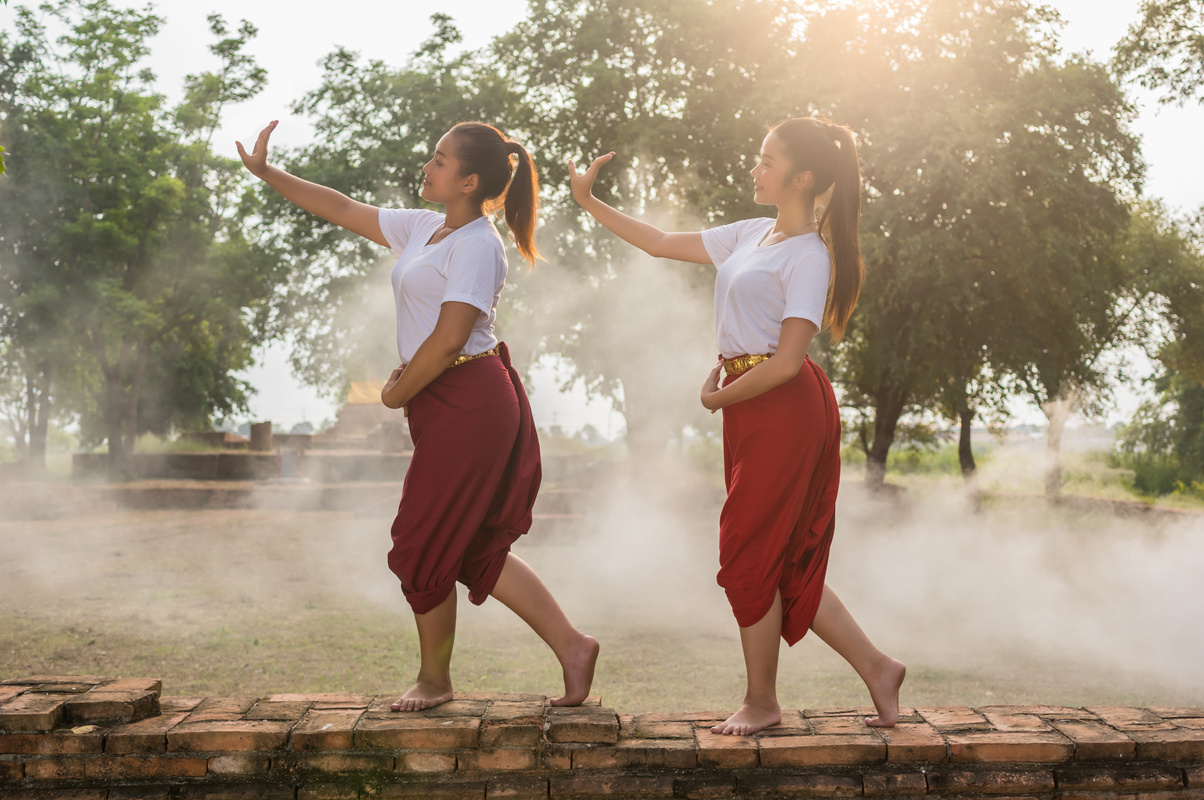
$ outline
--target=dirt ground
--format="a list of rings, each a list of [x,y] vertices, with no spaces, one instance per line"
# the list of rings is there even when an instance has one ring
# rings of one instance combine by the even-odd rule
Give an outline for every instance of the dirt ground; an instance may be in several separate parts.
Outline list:
[[[199,696],[325,691],[398,693],[417,670],[414,622],[384,561],[390,520],[337,512],[222,510],[115,512],[37,521],[0,521],[0,678],[40,673],[162,677],[165,694]],[[1204,523],[1160,524],[1049,509],[995,508],[975,515],[957,503],[920,498],[905,506],[879,504],[848,490],[842,500],[828,579],[878,646],[909,664],[904,705],[983,705],[1001,703],[1204,705],[1204,617],[1197,583],[1204,570]],[[599,499],[576,520],[542,520],[514,549],[539,571],[579,627],[599,637],[603,647],[594,692],[624,713],[729,709],[741,699],[743,677],[737,628],[715,579],[717,503],[685,513],[629,486],[629,492]],[[472,608],[462,590],[454,676],[458,690],[557,693],[559,672],[549,650],[498,602]],[[859,706],[869,701],[856,673],[811,635],[781,655],[780,696],[786,707]]]

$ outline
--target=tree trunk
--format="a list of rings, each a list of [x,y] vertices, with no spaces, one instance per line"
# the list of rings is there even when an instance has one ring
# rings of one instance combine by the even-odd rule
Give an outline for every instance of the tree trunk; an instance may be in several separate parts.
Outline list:
[[[128,477],[129,467],[124,438],[122,381],[119,373],[107,375],[107,392],[106,425],[108,440],[108,471],[110,480],[121,480]]]
[[[51,375],[51,366],[43,364],[25,373],[26,399],[24,434],[20,443],[24,459],[32,470],[41,471],[45,470],[48,431]]]
[[[1072,401],[1068,396],[1042,404],[1042,410],[1046,414],[1048,421],[1044,476],[1046,498],[1058,499],[1062,484],[1062,472],[1060,460],[1060,449],[1064,428],[1072,409]]]
[[[959,414],[960,420],[959,443],[958,450],[960,468],[966,484],[972,481],[976,473],[976,465],[972,451],[971,436],[971,425],[975,413],[973,409],[967,406],[960,410]]]
[[[901,391],[892,391],[888,390],[876,397],[873,441],[867,456],[865,482],[871,488],[881,488],[885,480],[887,456],[892,445],[898,421],[906,404],[906,393]]]

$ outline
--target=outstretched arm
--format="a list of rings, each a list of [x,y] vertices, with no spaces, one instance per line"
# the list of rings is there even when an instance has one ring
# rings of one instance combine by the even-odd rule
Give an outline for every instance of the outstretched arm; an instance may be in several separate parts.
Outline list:
[[[236,142],[237,150],[246,168],[295,205],[328,221],[379,244],[389,246],[379,227],[379,211],[377,207],[356,201],[333,189],[301,179],[267,163],[267,153],[270,136],[279,122],[273,120],[260,134],[251,153],[246,152],[241,142]]]
[[[771,358],[758,364],[724,387],[719,387],[722,362],[713,369],[703,387],[700,398],[704,407],[714,412],[722,408],[762,394],[792,379],[802,367],[812,340],[818,330],[813,322],[800,318],[791,317],[783,321],[777,350]]]
[[[574,162],[569,160],[570,180],[573,197],[582,207],[605,227],[624,240],[652,256],[702,264],[711,264],[712,260],[703,245],[701,232],[678,233],[666,232],[623,213],[604,203],[592,195],[592,188],[600,168],[614,156],[612,152],[595,159],[584,173],[578,174]]]

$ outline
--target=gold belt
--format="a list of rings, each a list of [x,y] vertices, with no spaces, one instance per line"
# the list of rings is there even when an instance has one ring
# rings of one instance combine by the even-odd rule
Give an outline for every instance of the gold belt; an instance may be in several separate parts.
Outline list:
[[[729,376],[739,375],[747,371],[753,367],[769,359],[772,354],[755,354],[751,355],[743,355],[728,359],[724,359],[723,365],[725,373]]]
[[[500,355],[500,344],[495,346],[491,349],[481,353],[473,355],[460,355],[452,362],[451,367],[455,367],[476,359],[492,355]]]

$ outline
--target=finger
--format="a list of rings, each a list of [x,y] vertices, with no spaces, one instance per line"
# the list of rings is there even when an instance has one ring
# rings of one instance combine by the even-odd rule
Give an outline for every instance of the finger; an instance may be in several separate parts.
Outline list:
[[[248,156],[241,142],[236,140],[235,144],[236,144],[237,151],[241,158],[245,160]]]
[[[616,152],[612,151],[608,153],[598,157],[591,164],[590,169],[596,173],[601,167],[603,165],[610,161],[614,156]]]
[[[580,177],[576,169],[574,160],[570,159],[568,162],[569,170],[569,174],[571,178],[575,178]]]

